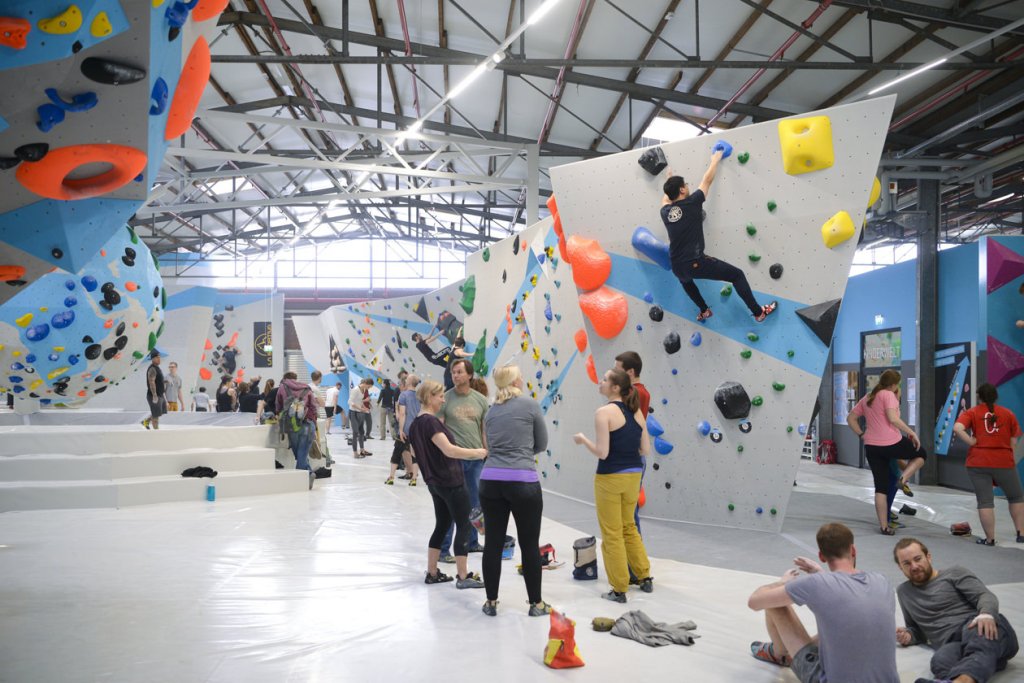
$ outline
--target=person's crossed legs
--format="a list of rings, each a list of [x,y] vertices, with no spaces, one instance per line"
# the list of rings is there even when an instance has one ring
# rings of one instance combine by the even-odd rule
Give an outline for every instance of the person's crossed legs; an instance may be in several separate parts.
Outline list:
[[[751,646],[752,654],[759,659],[782,666],[790,666],[802,683],[817,683],[821,678],[822,670],[817,643],[817,636],[810,636],[792,606],[765,609],[765,619],[770,641],[766,642],[755,641]]]

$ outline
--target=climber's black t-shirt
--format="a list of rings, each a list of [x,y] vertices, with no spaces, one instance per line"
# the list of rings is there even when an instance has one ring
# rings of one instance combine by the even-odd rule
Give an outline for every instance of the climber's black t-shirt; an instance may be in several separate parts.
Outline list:
[[[670,259],[674,268],[704,256],[705,243],[703,231],[703,211],[702,206],[705,200],[705,196],[702,190],[698,189],[687,197],[661,207],[661,215],[670,241]]]

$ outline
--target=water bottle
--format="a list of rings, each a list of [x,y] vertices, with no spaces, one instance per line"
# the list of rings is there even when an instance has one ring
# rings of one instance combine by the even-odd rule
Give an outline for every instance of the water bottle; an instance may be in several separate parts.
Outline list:
[[[216,500],[216,494],[215,485],[209,484],[206,489],[206,500],[212,502]]]

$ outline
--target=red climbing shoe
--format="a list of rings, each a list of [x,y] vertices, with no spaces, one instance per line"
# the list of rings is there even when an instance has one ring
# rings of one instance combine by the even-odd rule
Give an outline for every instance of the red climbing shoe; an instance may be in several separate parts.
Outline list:
[[[713,315],[712,311],[709,307],[703,311],[697,316],[696,320],[699,322],[703,322],[709,318]]]
[[[785,667],[791,666],[792,660],[788,655],[780,656],[776,655],[774,647],[772,642],[753,641],[750,646],[751,654],[757,659],[774,664],[778,666]]]
[[[759,323],[764,321],[770,314],[774,313],[778,305],[777,301],[773,301],[768,304],[763,306],[761,314],[755,316],[755,320]]]

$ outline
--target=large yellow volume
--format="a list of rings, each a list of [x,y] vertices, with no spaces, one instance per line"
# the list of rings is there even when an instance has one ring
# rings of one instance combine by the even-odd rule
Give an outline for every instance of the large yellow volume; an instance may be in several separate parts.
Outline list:
[[[830,119],[826,116],[815,116],[806,118],[781,120],[778,124],[778,130],[784,168],[786,174],[797,175],[830,168],[834,162],[834,154]]]

